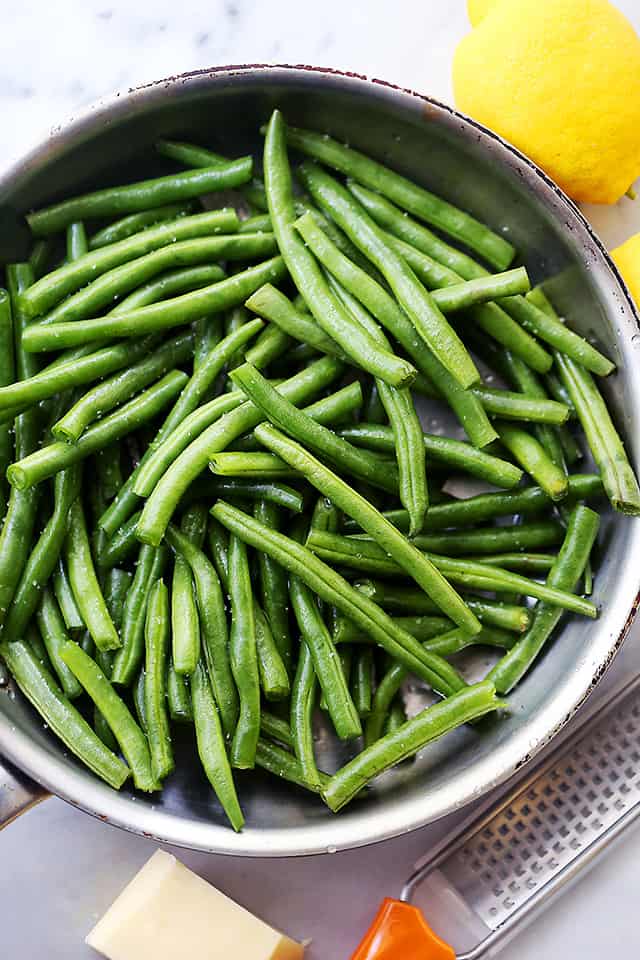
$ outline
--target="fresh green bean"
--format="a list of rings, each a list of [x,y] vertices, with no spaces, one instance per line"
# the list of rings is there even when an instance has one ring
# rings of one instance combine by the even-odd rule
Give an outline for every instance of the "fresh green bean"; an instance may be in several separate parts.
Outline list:
[[[222,476],[238,476],[269,479],[281,477],[296,477],[296,472],[275,455],[261,452],[250,453],[240,452],[221,452],[211,457],[210,468],[214,474]]]
[[[62,646],[60,655],[103,715],[114,735],[131,770],[136,787],[141,790],[151,792],[159,788],[152,772],[149,749],[145,735],[135,721],[126,705],[118,695],[109,681],[96,663],[76,643],[68,642]]]
[[[146,714],[145,689],[145,677],[144,666],[139,671],[137,678],[133,684],[132,693],[132,698],[138,721],[139,726],[146,736],[147,729]]]
[[[317,686],[317,682],[313,659],[307,642],[301,641],[299,657],[295,677],[292,687],[291,702],[290,723],[294,752],[304,776],[313,787],[319,790],[321,785],[314,752],[313,717]]]
[[[466,443],[437,435],[423,434],[426,456],[467,472],[497,486],[508,488],[516,486],[522,477],[522,471],[514,465],[493,455],[484,452]],[[391,429],[382,425],[361,423],[355,426],[341,429],[338,435],[355,444],[369,449],[385,452],[393,449],[394,439]]]
[[[292,339],[282,330],[274,324],[269,324],[263,331],[254,344],[245,354],[245,359],[259,369],[263,369],[273,360],[281,356],[292,343]]]
[[[202,482],[196,481],[192,488],[200,490],[206,496],[212,499],[226,496],[233,499],[246,500],[252,502],[264,500],[270,503],[287,509],[295,513],[301,513],[304,508],[304,497],[298,490],[284,484],[273,481],[244,480],[240,478],[225,478],[211,477]]]
[[[56,475],[54,486],[54,507],[53,512],[31,552],[22,573],[6,617],[3,630],[4,637],[10,641],[20,639],[26,626],[36,609],[42,589],[51,576],[58,561],[66,534],[70,508],[78,495],[80,484],[80,474],[75,466]]]
[[[554,554],[513,552],[515,553],[498,553],[487,556],[480,555],[464,556],[463,559],[505,568],[511,570],[533,574],[545,572],[551,568],[555,558]]]
[[[134,430],[158,414],[163,408],[184,386],[188,376],[178,371],[172,371],[156,383],[108,416],[89,427],[74,445],[58,441],[48,445],[17,461],[8,468],[8,477],[12,485],[21,491],[34,486],[46,478],[79,462],[100,449]]]
[[[117,741],[112,732],[107,722],[98,708],[94,706],[93,722],[94,730],[96,734],[108,750],[115,752],[119,749]]]
[[[168,271],[160,276],[140,286],[127,296],[122,298],[109,314],[116,315],[125,313],[130,310],[163,300],[207,286],[222,278],[223,274],[220,267],[216,264],[205,264],[192,267],[182,268]],[[200,318],[196,323],[206,320],[208,318]]]
[[[144,508],[138,527],[138,535],[141,541],[159,543],[178,502],[191,483],[206,467],[212,455],[226,448],[232,441],[253,428],[262,418],[261,411],[249,402],[230,412],[199,434],[174,461],[156,485]],[[341,371],[343,365],[331,358],[323,358],[278,386],[278,391],[294,403],[300,402],[329,384]]]
[[[555,359],[562,380],[570,395],[583,429],[592,454],[599,469],[607,495],[615,510],[632,515],[640,515],[640,491],[636,476],[625,451],[623,443],[614,425],[605,403],[590,373],[570,358],[556,352]]]
[[[384,609],[392,611],[412,611],[418,614],[438,614],[438,607],[418,588],[379,581],[367,580],[356,583],[355,587]],[[530,624],[530,612],[524,607],[486,599],[467,596],[466,602],[484,626],[488,625],[517,632],[524,632]]]
[[[148,599],[145,626],[145,703],[146,729],[151,757],[151,769],[156,782],[163,779],[175,768],[166,702],[166,677],[170,627],[168,591],[162,580],[157,580],[152,587]]]
[[[174,551],[180,553],[190,566],[195,584],[201,628],[201,641],[215,698],[219,711],[226,736],[232,736],[235,730],[238,716],[238,697],[231,669],[228,646],[228,625],[220,579],[213,566],[204,553],[174,527],[170,526],[167,531],[167,541]]]
[[[47,238],[36,241],[32,249],[31,255],[29,259],[29,263],[33,272],[35,279],[39,279],[46,271],[46,268],[54,248],[53,238]]]
[[[262,709],[260,718],[261,728],[261,733],[270,739],[278,741],[289,748],[293,748],[293,735],[288,722]]]
[[[484,681],[457,692],[445,700],[426,709],[394,732],[367,746],[364,750],[332,776],[328,784],[323,791],[323,797],[332,811],[336,812],[352,799],[371,779],[420,750],[429,742],[460,726],[505,706],[503,702],[496,698],[495,689],[491,683]]]
[[[23,334],[24,349],[33,352],[61,349],[78,345],[90,340],[96,341],[121,337],[134,337],[188,324],[202,316],[226,309],[247,299],[253,291],[267,282],[276,282],[283,277],[284,265],[281,257],[274,257],[224,279],[194,291],[153,304],[92,319],[53,323],[32,323]]]
[[[195,345],[194,354],[194,374],[206,362],[210,353],[221,341],[224,335],[223,320],[222,316],[217,313],[210,317],[202,317],[195,321],[193,325]]]
[[[41,278],[29,293],[25,291],[21,299],[27,318],[33,318],[43,314],[68,295],[93,282],[107,271],[132,261],[153,251],[184,240],[210,236],[215,233],[232,233],[237,230],[239,222],[234,210],[226,208],[182,218],[141,231],[126,239],[91,252],[76,260],[65,264]]]
[[[88,250],[88,243],[86,230],[84,224],[80,221],[76,221],[68,224],[66,231],[66,241],[67,261],[71,262],[86,254]]]
[[[287,127],[287,141],[292,147],[353,178],[461,242],[475,251],[498,269],[506,269],[512,261],[515,251],[510,243],[468,214],[378,162],[359,152],[338,142],[324,134]]]
[[[566,473],[553,462],[538,440],[526,431],[505,421],[498,421],[495,425],[502,443],[510,452],[522,467],[545,491],[552,501],[562,500],[568,495],[568,481]]]
[[[177,673],[171,660],[170,660],[167,672],[167,702],[170,716],[173,721],[184,723],[193,723],[193,711],[190,690],[185,677]]]
[[[388,653],[405,663],[410,669],[433,686],[446,692],[461,688],[463,682],[455,670],[443,661],[427,656],[414,638],[395,627],[392,621],[378,606],[352,587],[334,570],[329,567],[304,546],[276,531],[271,530],[242,511],[223,501],[218,501],[211,510],[214,518],[250,545],[267,553],[312,590],[321,598],[361,625]],[[312,529],[309,536],[316,535]]]
[[[131,398],[135,393],[183,363],[193,354],[193,338],[191,333],[183,333],[170,339],[160,346],[153,342],[156,349],[143,359],[103,381],[81,397],[52,427],[54,438],[74,444],[93,422]],[[147,341],[149,347],[153,345]]]
[[[423,615],[417,616],[393,617],[394,622],[400,627],[408,632],[422,643],[448,631],[452,629],[452,621],[445,617],[439,616]],[[341,645],[353,643],[357,643],[366,638],[359,626],[345,616],[338,616],[335,620],[332,636],[334,643]]]
[[[317,794],[318,790],[305,777],[297,760],[291,753],[279,746],[260,737],[256,752],[256,765],[281,778]],[[323,786],[327,784],[329,779],[325,774],[320,774],[321,782]]]
[[[180,675],[189,675],[194,672],[200,656],[200,625],[191,570],[186,560],[179,553],[175,559],[172,583],[171,606],[172,648],[174,669]]]
[[[37,621],[40,634],[48,655],[49,661],[55,671],[61,688],[68,699],[73,700],[82,695],[82,688],[74,675],[60,656],[61,649],[69,639],[58,605],[50,589],[44,588],[37,612]]]
[[[121,452],[120,445],[116,443],[97,452],[95,462],[98,485],[102,492],[105,503],[110,501],[114,498],[124,482],[122,470]]]
[[[96,558],[96,564],[101,571],[107,570],[130,557],[139,545],[136,535],[136,526],[140,516],[139,510],[117,531],[112,538],[106,541]]]
[[[599,527],[599,515],[586,506],[579,504],[573,510],[570,516],[565,539],[546,581],[548,587],[563,590],[574,589],[587,564]],[[532,624],[528,631],[494,668],[489,676],[500,692],[508,693],[522,678],[539,654],[562,615],[561,609],[548,603],[540,603],[536,608]]]
[[[225,745],[225,739],[218,712],[211,689],[205,665],[201,659],[191,681],[192,707],[199,755],[204,771],[234,830],[239,831],[244,824],[244,818],[239,804]]]
[[[347,355],[341,348],[314,320],[310,315],[300,310],[280,291],[271,284],[266,283],[246,300],[245,305],[256,313],[279,327],[283,332],[304,344],[308,344],[320,351],[347,361],[359,367],[358,357]]]
[[[355,653],[352,681],[351,685],[353,700],[359,715],[363,718],[367,717],[371,711],[374,662],[374,656],[372,647],[365,647]]]
[[[292,642],[289,625],[289,598],[287,574],[271,557],[258,550],[257,557],[260,585],[260,594],[263,608],[270,626],[274,641],[289,675],[292,671]],[[254,506],[254,515],[257,520],[274,529],[280,529],[281,519],[281,512],[278,506],[265,499],[259,499]]]
[[[0,397],[3,388],[14,382],[15,376],[14,358],[13,325],[10,296],[7,291],[0,289]],[[7,493],[5,478],[6,470],[12,459],[13,445],[10,422],[0,424],[0,492],[4,502]]]
[[[91,770],[115,789],[119,789],[130,774],[129,768],[110,750],[104,746],[86,721],[59,689],[52,675],[39,661],[27,643],[21,640],[11,644],[0,642],[0,652],[21,691],[42,717],[46,725],[64,744],[69,751],[74,754]]]
[[[568,407],[553,400],[538,398],[533,398],[506,390],[490,388],[483,386],[473,388],[474,395],[478,398],[488,413],[493,416],[509,419],[556,425],[566,422],[570,412]]]
[[[109,570],[105,578],[105,585],[104,592],[106,605],[114,625],[119,632],[123,621],[126,598],[134,576],[128,571],[115,567]]]
[[[252,158],[244,157],[227,163],[116,187],[112,187],[77,196],[27,215],[27,221],[35,237],[46,236],[64,229],[70,222],[127,213],[141,212],[161,205],[190,199],[210,192],[223,190],[242,185],[250,179],[252,167]]]
[[[76,631],[84,629],[85,625],[73,594],[64,562],[63,556],[59,555],[57,565],[53,580],[54,594],[55,593],[67,630],[72,631]]]
[[[597,609],[594,604],[565,591],[555,590],[506,570],[481,563],[431,554],[427,554],[432,563],[451,580],[473,590],[520,593],[543,600],[562,608],[595,619],[597,615]],[[370,541],[356,540],[312,529],[307,540],[307,547],[320,557],[357,570],[385,575],[396,575],[401,569],[378,544]]]
[[[89,240],[89,250],[98,249],[120,241],[148,227],[167,221],[173,221],[193,211],[190,204],[169,204],[127,215],[109,224],[92,235]]]
[[[370,386],[366,401],[362,412],[362,416],[367,422],[387,424],[388,418],[384,407],[381,401],[375,379]]]
[[[330,176],[314,164],[304,164],[300,172],[304,183],[320,206],[329,213],[351,240],[374,264],[382,273],[398,301],[424,341],[441,363],[463,387],[468,387],[479,380],[479,374],[465,347],[436,304],[405,261],[386,240],[383,233],[349,192]]]
[[[447,555],[474,554],[489,554],[530,550],[559,543],[563,537],[563,528],[557,521],[549,520],[511,526],[489,527],[416,535],[412,541],[418,549]]]
[[[255,752],[260,729],[260,691],[253,598],[246,545],[237,537],[232,534],[229,545],[229,591],[232,613],[229,648],[232,672],[239,693],[240,709],[231,747],[231,765],[243,769],[253,768],[255,761]]]
[[[348,356],[354,356],[360,366],[394,386],[408,385],[415,373],[412,365],[377,345],[373,339],[353,322],[338,300],[332,293],[317,262],[293,227],[295,216],[290,170],[287,155],[285,126],[281,113],[275,109],[269,123],[264,153],[265,185],[272,223],[277,242],[294,282],[306,301],[312,314],[323,331],[335,340]]]
[[[111,678],[113,683],[123,686],[129,686],[139,670],[144,654],[144,632],[146,611],[149,593],[153,584],[161,575],[165,557],[163,551],[143,545],[140,549],[135,568],[134,577],[126,597],[123,613],[121,632],[122,636],[122,645],[115,658]]]
[[[68,512],[69,526],[64,546],[66,567],[74,597],[82,618],[98,649],[102,651],[117,649],[121,646],[121,641],[109,615],[96,574],[91,553],[83,509],[80,502],[77,498],[71,504]]]
[[[268,214],[257,214],[240,221],[238,229],[238,233],[257,232],[272,232],[271,220]]]

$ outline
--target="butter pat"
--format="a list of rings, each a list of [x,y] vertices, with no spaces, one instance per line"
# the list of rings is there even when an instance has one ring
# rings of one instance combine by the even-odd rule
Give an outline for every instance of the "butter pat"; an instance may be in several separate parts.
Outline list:
[[[273,929],[199,877],[168,853],[158,849],[124,890],[86,938],[86,943],[111,960],[173,960],[185,956],[192,960],[229,960],[235,956],[240,960],[303,960],[304,947]]]

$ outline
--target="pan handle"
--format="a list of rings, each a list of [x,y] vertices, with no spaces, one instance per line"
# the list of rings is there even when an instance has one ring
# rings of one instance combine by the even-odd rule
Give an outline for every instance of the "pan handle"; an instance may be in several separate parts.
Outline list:
[[[1,757],[0,758],[0,830],[26,811],[51,795],[46,790]]]

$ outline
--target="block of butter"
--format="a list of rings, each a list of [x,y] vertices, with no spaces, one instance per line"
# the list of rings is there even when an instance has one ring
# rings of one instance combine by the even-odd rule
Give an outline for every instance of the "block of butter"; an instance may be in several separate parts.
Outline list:
[[[173,960],[186,956],[193,960],[229,960],[233,957],[243,960],[303,960],[304,947],[273,929],[188,869],[173,856],[158,849],[124,890],[86,938],[86,943],[111,960]]]

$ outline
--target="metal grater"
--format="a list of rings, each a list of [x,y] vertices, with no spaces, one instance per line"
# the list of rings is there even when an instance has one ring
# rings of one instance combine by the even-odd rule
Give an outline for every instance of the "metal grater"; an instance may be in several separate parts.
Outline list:
[[[421,908],[436,933],[455,948],[457,960],[470,960],[493,955],[606,849],[640,813],[640,677],[630,683],[507,794],[420,866],[404,887],[401,898]]]

